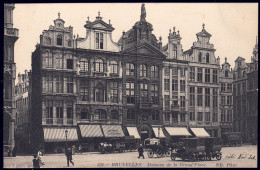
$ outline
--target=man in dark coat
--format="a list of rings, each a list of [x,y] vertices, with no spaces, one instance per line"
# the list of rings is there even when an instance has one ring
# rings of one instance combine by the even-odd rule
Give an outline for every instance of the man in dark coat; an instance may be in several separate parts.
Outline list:
[[[145,159],[143,154],[144,150],[142,145],[141,143],[138,149],[139,155],[139,157],[137,158],[143,157],[143,159]]]
[[[39,160],[37,159],[37,155],[32,156],[35,158],[32,160],[33,164],[33,168],[40,168]]]
[[[74,163],[72,161],[72,153],[71,148],[67,148],[65,152],[67,159],[67,165],[69,168],[69,162],[71,162],[74,167]]]

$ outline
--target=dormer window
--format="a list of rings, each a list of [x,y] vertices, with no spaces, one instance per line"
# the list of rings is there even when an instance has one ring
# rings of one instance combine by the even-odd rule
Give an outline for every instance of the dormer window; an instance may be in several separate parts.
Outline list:
[[[226,69],[225,73],[225,77],[228,77],[228,71]]]
[[[177,46],[175,44],[173,47],[173,58],[177,58]]]
[[[238,65],[239,66],[241,66],[241,62],[239,60]]]
[[[209,53],[207,53],[206,56],[206,63],[209,63]]]
[[[57,45],[62,46],[62,37],[63,36],[59,35],[57,37]]]
[[[198,58],[198,62],[202,62],[202,53],[200,51]]]
[[[103,49],[103,33],[96,33],[96,49]]]

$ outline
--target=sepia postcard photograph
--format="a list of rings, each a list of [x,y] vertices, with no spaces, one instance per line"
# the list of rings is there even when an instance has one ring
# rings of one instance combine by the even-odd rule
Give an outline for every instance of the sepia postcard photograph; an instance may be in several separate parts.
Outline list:
[[[4,24],[3,82],[3,116],[2,120],[3,144],[3,168],[129,168],[257,168],[258,154],[258,3],[170,3],[140,2],[138,3],[3,3]]]

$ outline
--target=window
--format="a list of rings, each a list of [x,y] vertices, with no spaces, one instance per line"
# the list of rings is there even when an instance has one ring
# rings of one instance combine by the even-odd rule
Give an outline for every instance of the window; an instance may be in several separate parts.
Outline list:
[[[170,71],[169,67],[166,66],[164,69],[164,74],[165,76],[169,76],[170,75]]]
[[[89,81],[83,80],[81,80],[80,85],[81,85],[80,89],[80,93],[81,101],[89,101]]]
[[[90,119],[90,115],[87,109],[82,109],[81,112],[81,119]]]
[[[47,119],[52,118],[53,118],[53,101],[51,100],[47,100],[46,103],[46,118],[49,118]]]
[[[202,62],[202,53],[200,52],[199,51],[198,62]]]
[[[143,63],[141,66],[140,64],[140,77],[146,77],[147,76],[146,73],[146,67]]]
[[[202,68],[197,68],[197,80],[198,82],[202,82]]]
[[[164,90],[170,90],[170,80],[168,79],[164,79]]]
[[[48,93],[52,93],[53,91],[53,76],[49,75],[50,76],[46,76],[46,92]]]
[[[226,90],[226,84],[225,83],[221,83],[221,91],[225,92]]]
[[[56,79],[56,93],[63,93],[63,82],[64,84],[63,80],[63,76],[57,76]]]
[[[172,119],[174,123],[178,122],[178,112],[173,112],[172,115]]]
[[[180,68],[180,76],[183,77],[185,76],[185,68]]]
[[[151,66],[151,77],[154,78],[158,78],[158,66]]]
[[[80,63],[80,71],[88,71],[88,60],[85,58],[81,58]]]
[[[202,112],[198,112],[197,115],[197,121],[203,121],[203,113]]]
[[[68,40],[68,47],[71,47],[71,40]]]
[[[221,96],[221,104],[224,105],[225,105],[225,96]]]
[[[210,82],[210,69],[205,69],[205,82]]]
[[[127,103],[130,103],[134,104],[135,102],[135,96],[134,87],[134,83],[132,82],[126,82],[126,89]]]
[[[63,118],[63,102],[61,101],[57,101],[55,102],[56,104],[56,118],[61,119]]]
[[[231,92],[232,90],[232,84],[231,83],[227,83],[227,91]]]
[[[191,81],[195,81],[195,67],[190,67],[190,79]]]
[[[221,122],[226,122],[225,111],[224,109],[221,109]]]
[[[232,105],[232,96],[227,96],[227,105]]]
[[[190,121],[195,121],[195,112],[190,112]]]
[[[197,87],[197,106],[203,106],[202,103],[202,88],[201,87]]]
[[[236,85],[234,83],[233,88],[233,93],[235,97],[236,95]]]
[[[225,77],[228,77],[228,70],[226,70],[225,73]]]
[[[178,91],[178,79],[172,79],[172,91]]]
[[[195,106],[195,87],[190,87],[190,106]]]
[[[206,56],[206,63],[209,63],[209,53],[207,53]]]
[[[213,107],[218,107],[218,89],[217,88],[213,88]]]
[[[135,111],[132,109],[128,109],[127,112],[127,119],[130,120],[134,120],[135,118]]]
[[[159,100],[158,95],[159,91],[158,93],[158,85],[156,84],[151,84],[151,99],[153,104],[159,104]]]
[[[73,103],[71,102],[67,102],[67,117],[68,119],[72,119],[73,117]]]
[[[51,45],[51,38],[49,37],[46,38],[46,43],[47,45]]]
[[[126,75],[129,75],[134,76],[134,65],[131,63],[127,63],[126,66]]]
[[[105,91],[103,85],[100,83],[96,85],[95,90],[95,101],[98,102],[104,102],[105,100]]]
[[[180,106],[181,108],[185,108],[185,96],[180,96],[181,101]]]
[[[212,117],[213,120],[211,121],[216,122],[218,121],[218,113],[217,112],[213,112],[213,119]]]
[[[103,49],[103,33],[96,33],[96,49]]]
[[[205,121],[208,122],[210,121],[210,112],[205,112]]]
[[[206,107],[210,107],[210,88],[205,88],[205,105]]]
[[[168,95],[164,95],[164,99],[165,103],[164,102],[165,106],[165,110],[170,110],[170,96]]]
[[[152,120],[159,120],[159,112],[155,110],[155,111],[152,112]]]
[[[238,65],[239,66],[241,66],[241,62],[239,60]]]
[[[185,113],[180,113],[180,120],[181,122],[185,122]]]
[[[62,55],[58,53],[59,54],[54,55],[56,56],[56,68],[58,69],[62,69],[63,67],[63,62]]]
[[[165,114],[165,121],[170,121],[170,114],[171,113],[167,112]]]
[[[172,70],[172,74],[173,76],[177,76],[178,75],[178,71],[177,67],[173,67]]]
[[[104,70],[103,60],[99,59],[97,59],[95,63],[95,71],[98,72],[103,72]]]
[[[117,74],[118,72],[118,63],[115,61],[111,61],[110,64],[110,72],[114,74]]]
[[[98,110],[95,110],[94,115],[94,120],[106,120],[107,119],[107,115],[105,110],[100,109],[96,109]]]
[[[180,80],[180,90],[181,92],[185,92],[185,80]]]
[[[213,72],[213,83],[217,83],[218,81],[218,71],[214,69]]]
[[[67,78],[67,93],[73,93],[73,77],[69,76]]]
[[[67,69],[73,69],[73,59],[67,59]]]
[[[58,35],[57,38],[57,45],[62,46],[62,35]]]
[[[243,82],[242,85],[242,93],[245,94],[246,94],[246,82]]]
[[[43,54],[45,58],[46,69],[47,68],[52,68],[53,66],[53,60],[52,55],[48,52],[47,52]]]
[[[117,103],[118,101],[118,82],[110,82],[110,94],[111,100],[109,100],[113,103]]]
[[[177,46],[175,44],[173,47],[173,58],[177,58]]]
[[[232,110],[227,110],[227,122],[232,122]]]
[[[111,113],[111,119],[116,120],[120,119],[119,118],[119,115],[117,110],[112,110]]]

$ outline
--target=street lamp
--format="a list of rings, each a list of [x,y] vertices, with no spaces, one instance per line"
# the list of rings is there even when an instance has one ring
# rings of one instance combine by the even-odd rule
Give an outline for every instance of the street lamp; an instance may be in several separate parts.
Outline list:
[[[68,130],[66,128],[65,132],[66,140],[66,148],[67,146],[67,136]]]
[[[160,136],[160,124],[158,127],[158,139]]]

